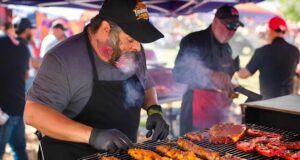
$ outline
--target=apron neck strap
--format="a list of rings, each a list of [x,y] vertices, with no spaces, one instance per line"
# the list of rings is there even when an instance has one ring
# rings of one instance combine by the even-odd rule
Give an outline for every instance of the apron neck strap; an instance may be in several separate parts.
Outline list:
[[[93,51],[92,46],[89,40],[88,31],[88,26],[90,25],[87,25],[84,29],[85,38],[86,42],[87,49],[90,61],[92,65],[93,75],[93,79],[94,81],[98,80],[98,75],[95,62]]]

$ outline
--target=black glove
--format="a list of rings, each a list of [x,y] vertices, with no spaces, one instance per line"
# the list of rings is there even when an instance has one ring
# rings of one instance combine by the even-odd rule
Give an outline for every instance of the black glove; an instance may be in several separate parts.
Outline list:
[[[99,129],[93,128],[89,141],[89,144],[95,148],[99,150],[104,150],[112,153],[117,151],[120,150],[126,150],[130,147],[132,147],[132,144],[128,137],[118,130],[116,129]]]
[[[165,139],[168,136],[169,132],[169,127],[167,123],[165,121],[162,116],[162,111],[161,106],[157,105],[152,105],[154,106],[150,106],[147,111],[148,117],[146,124],[146,128],[149,130],[145,137],[149,138],[152,134],[153,133],[152,139],[152,140],[156,141]],[[152,129],[153,131],[154,129],[154,134],[153,132]]]

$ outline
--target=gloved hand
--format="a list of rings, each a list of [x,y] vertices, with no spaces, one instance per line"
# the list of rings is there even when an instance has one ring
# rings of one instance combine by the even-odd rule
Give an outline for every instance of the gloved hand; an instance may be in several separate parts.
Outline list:
[[[157,105],[152,105],[154,106],[150,106],[147,111],[148,117],[146,124],[146,128],[149,130],[145,137],[149,138],[152,134],[153,132],[152,140],[156,141],[165,139],[168,136],[169,132],[169,126],[165,121],[162,116],[162,111],[161,106]],[[154,129],[154,133],[153,131]]]
[[[130,147],[132,147],[132,144],[128,137],[117,129],[99,129],[93,128],[89,141],[89,144],[95,148],[99,150],[104,150],[112,153],[117,151],[118,150],[126,150]]]

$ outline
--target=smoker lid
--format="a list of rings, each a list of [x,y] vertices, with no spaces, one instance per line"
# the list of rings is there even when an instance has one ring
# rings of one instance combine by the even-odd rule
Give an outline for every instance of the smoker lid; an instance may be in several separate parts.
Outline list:
[[[291,114],[295,114],[300,115],[300,95],[286,95],[288,96],[284,96],[270,99],[251,102],[242,104],[241,106],[245,108],[248,107],[252,107],[262,109],[275,111],[287,113]]]

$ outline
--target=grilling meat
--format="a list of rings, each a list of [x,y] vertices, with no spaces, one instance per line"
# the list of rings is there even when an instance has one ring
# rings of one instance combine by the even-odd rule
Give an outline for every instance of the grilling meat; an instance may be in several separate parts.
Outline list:
[[[276,155],[276,149],[269,148],[269,147],[263,144],[258,144],[255,149],[258,153],[264,156],[268,157],[272,157]]]
[[[220,157],[219,153],[206,148],[204,148],[195,144],[192,142],[188,140],[182,139],[184,138],[180,138],[177,140],[177,144],[184,149],[190,151],[194,152],[196,154],[202,158],[204,158],[210,160],[219,160],[220,158]]]
[[[189,132],[184,135],[190,139],[190,140],[197,141],[199,142],[204,140],[204,136],[202,134],[195,132]]]
[[[236,146],[237,149],[245,152],[252,152],[254,150],[256,145],[250,142],[242,141],[241,141],[237,143]]]
[[[193,152],[189,151],[182,151],[178,149],[170,147],[171,146],[163,145],[158,145],[157,147],[156,145],[156,150],[157,150],[163,154],[175,160],[201,160],[200,158],[196,157],[196,156]]]
[[[223,144],[234,143],[238,141],[244,134],[246,130],[246,126],[244,125],[228,123],[226,124],[217,124],[211,127],[208,132],[209,134],[209,140],[211,143],[218,144]]]
[[[251,128],[247,130],[247,135],[252,136],[259,137],[263,136],[267,136],[269,138],[277,138],[281,139],[282,137],[282,135],[277,133],[264,131],[256,129],[251,129]]]
[[[172,160],[172,159],[165,157],[163,157],[152,151],[151,150],[141,149],[133,148],[135,149],[130,149],[128,150],[128,154],[132,157],[137,160]]]
[[[234,156],[231,154],[226,153],[224,156],[222,156],[220,160],[246,160],[246,159]]]
[[[265,136],[261,136],[263,137],[258,137],[254,138],[247,142],[248,141],[241,141],[236,144],[236,148],[239,150],[246,152],[250,152],[254,151],[255,147],[260,143],[267,142],[269,142],[269,139]]]
[[[104,156],[99,159],[101,160],[121,160],[119,158],[112,156]]]
[[[285,146],[289,149],[300,149],[300,141],[295,141],[297,142],[287,142],[283,144]]]

